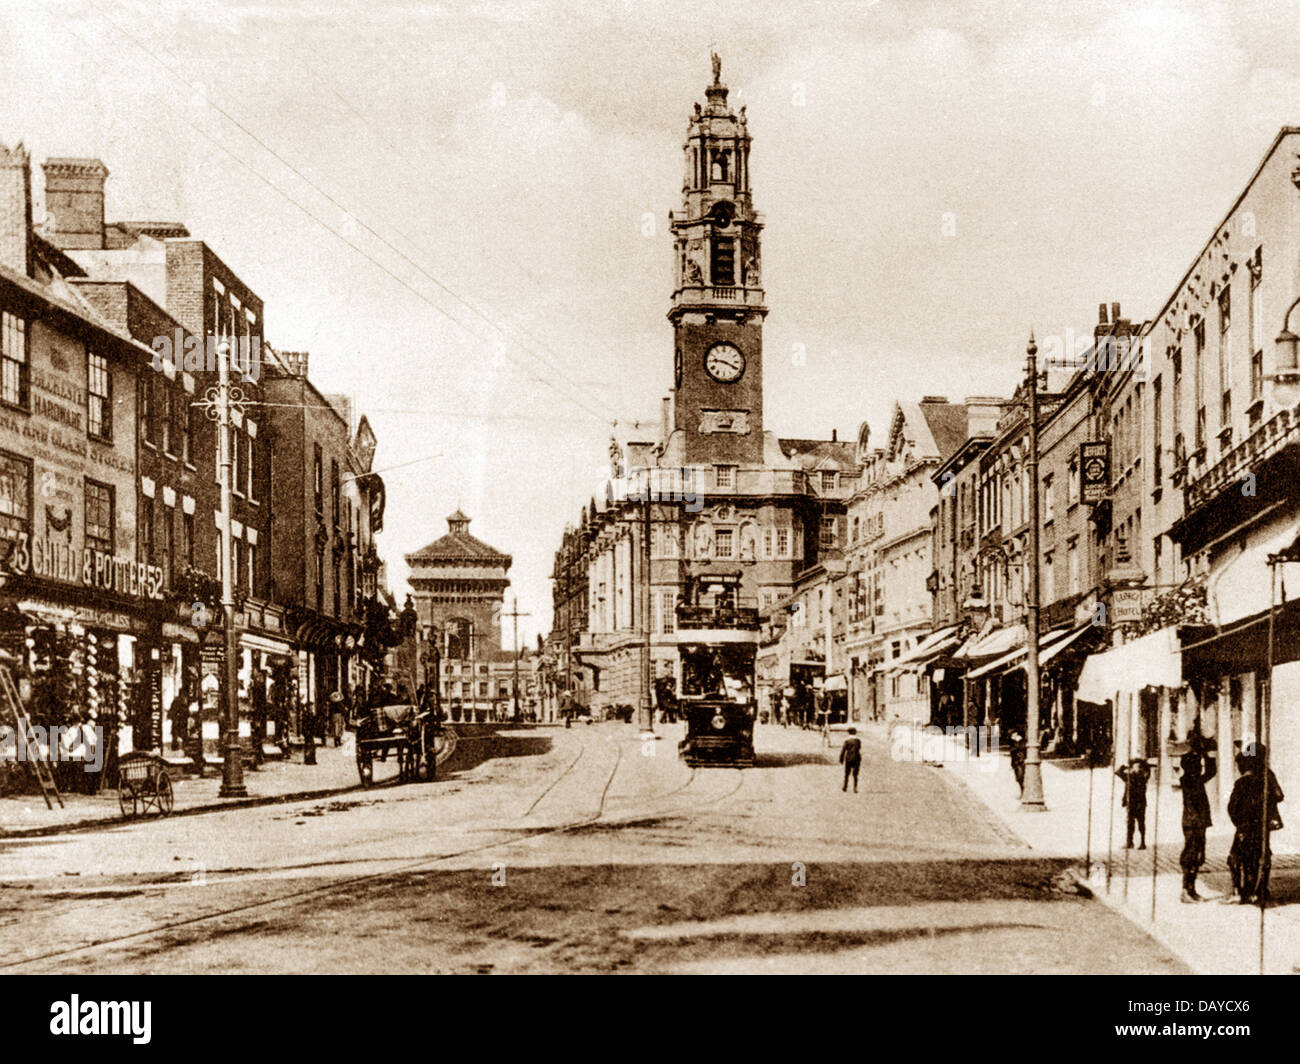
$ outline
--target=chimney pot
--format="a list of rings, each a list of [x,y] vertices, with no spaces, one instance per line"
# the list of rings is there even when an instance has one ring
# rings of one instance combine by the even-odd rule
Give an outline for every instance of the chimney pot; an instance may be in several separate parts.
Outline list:
[[[1098,324],[1103,325],[1108,324],[1107,311],[1107,304],[1103,302],[1099,303],[1098,316]]]
[[[1111,320],[1113,324],[1119,324],[1121,313],[1121,304],[1118,302],[1111,302]]]

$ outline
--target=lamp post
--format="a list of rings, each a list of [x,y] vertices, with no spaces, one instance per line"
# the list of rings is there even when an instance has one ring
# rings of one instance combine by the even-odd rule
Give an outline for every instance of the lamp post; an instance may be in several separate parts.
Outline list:
[[[1039,617],[1040,575],[1039,510],[1038,373],[1036,359],[1037,347],[1031,330],[1026,352],[1028,428],[1028,454],[1026,463],[1029,482],[1029,521],[1028,544],[1029,568],[1026,599],[1026,621],[1027,635],[1026,650],[1027,708],[1024,775],[1021,793],[1021,808],[1030,811],[1045,811],[1040,759],[1040,734]]]
[[[231,344],[223,340],[217,347],[218,384],[205,392],[205,399],[198,404],[204,406],[208,418],[217,423],[221,497],[221,600],[224,628],[224,657],[220,690],[223,742],[223,777],[218,796],[237,798],[248,796],[243,778],[242,751],[239,737],[238,673],[237,664],[238,644],[235,622],[232,523],[233,516],[231,434],[232,410],[243,410],[246,401],[242,390],[230,384],[229,360],[231,353]]]

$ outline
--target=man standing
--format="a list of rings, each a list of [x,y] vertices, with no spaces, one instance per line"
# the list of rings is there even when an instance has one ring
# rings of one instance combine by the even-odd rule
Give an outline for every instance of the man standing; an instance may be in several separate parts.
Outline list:
[[[1145,817],[1147,797],[1147,787],[1150,777],[1150,767],[1144,758],[1133,758],[1129,764],[1121,766],[1116,771],[1116,775],[1125,782],[1122,804],[1127,810],[1126,842],[1125,849],[1132,849],[1135,825],[1139,834],[1140,842],[1138,849],[1145,850]]]
[[[1023,792],[1026,756],[1027,747],[1024,738],[1020,732],[1013,730],[1009,733],[1010,744],[1009,753],[1011,765],[1018,788]]]
[[[264,760],[264,747],[268,718],[268,707],[266,687],[266,676],[261,670],[255,668],[250,678],[250,702],[251,706],[250,739],[254,767],[260,767]]]
[[[1187,752],[1180,757],[1181,789],[1183,803],[1182,824],[1184,844],[1179,863],[1183,873],[1183,886],[1180,900],[1186,904],[1202,900],[1195,888],[1196,877],[1205,859],[1206,832],[1212,823],[1209,801],[1204,786],[1218,771],[1209,743],[1196,730],[1189,735]]]
[[[847,792],[850,775],[852,778],[854,792],[858,792],[858,779],[861,761],[861,741],[857,737],[855,728],[849,727],[848,735],[841,749],[840,756],[840,761],[844,766],[844,781],[842,790]]]
[[[1271,768],[1268,773],[1268,810],[1264,809],[1263,771],[1264,746],[1257,744],[1238,760],[1243,773],[1234,785],[1229,801],[1228,813],[1236,829],[1229,860],[1241,903],[1266,903],[1271,865],[1271,832],[1283,826],[1277,806],[1285,798]]]

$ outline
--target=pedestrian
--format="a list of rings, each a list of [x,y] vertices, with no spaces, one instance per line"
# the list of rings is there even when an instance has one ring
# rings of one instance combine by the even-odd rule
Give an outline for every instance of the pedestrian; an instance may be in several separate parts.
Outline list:
[[[171,729],[171,746],[175,749],[184,749],[188,731],[189,711],[188,682],[184,681],[175,693],[168,709],[168,718]]]
[[[840,756],[840,761],[844,766],[844,779],[842,790],[847,792],[850,775],[852,778],[854,794],[858,792],[858,780],[861,761],[861,742],[856,733],[856,728],[850,727],[848,731],[848,735],[841,749]]]
[[[265,674],[259,669],[254,669],[250,679],[251,690],[250,695],[251,710],[250,737],[254,767],[260,767],[264,760],[264,746],[268,717],[268,707]]]
[[[1120,766],[1116,771],[1116,775],[1124,782],[1124,790],[1121,803],[1127,810],[1126,825],[1126,849],[1132,849],[1135,826],[1141,842],[1137,849],[1146,850],[1145,835],[1145,818],[1147,798],[1147,788],[1150,777],[1150,768],[1146,760],[1141,758],[1133,758],[1128,764]]]
[[[1026,745],[1023,736],[1016,730],[1012,730],[1009,735],[1010,741],[1009,755],[1015,781],[1021,793],[1023,792],[1026,754]]]
[[[1271,832],[1282,827],[1278,806],[1284,796],[1272,770],[1268,770],[1268,810],[1264,810],[1264,746],[1256,744],[1238,759],[1243,773],[1234,785],[1228,804],[1228,812],[1235,829],[1229,860],[1237,896],[1242,904],[1265,903],[1268,897],[1268,882],[1271,870]]]
[[[1180,900],[1186,904],[1203,900],[1196,890],[1197,874],[1204,863],[1206,831],[1213,824],[1205,785],[1217,773],[1217,766],[1208,741],[1195,730],[1188,738],[1186,752],[1180,756],[1180,784],[1183,804],[1182,821],[1184,845],[1180,858],[1183,880]]]
[[[344,697],[340,691],[336,689],[329,695],[329,720],[330,734],[333,738],[335,748],[341,746],[345,728],[346,716]]]
[[[316,730],[317,726],[316,717],[313,706],[310,700],[305,700],[302,705],[300,717],[300,724],[304,746],[304,765],[317,765],[316,750]]]

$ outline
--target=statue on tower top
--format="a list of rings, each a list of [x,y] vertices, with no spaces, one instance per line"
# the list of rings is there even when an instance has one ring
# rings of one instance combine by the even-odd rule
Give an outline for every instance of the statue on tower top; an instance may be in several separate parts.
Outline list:
[[[719,55],[711,49],[710,53],[713,73],[713,85],[717,86],[720,85],[720,79],[721,59]]]

